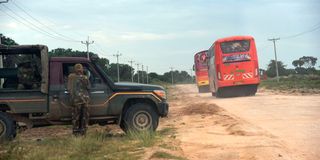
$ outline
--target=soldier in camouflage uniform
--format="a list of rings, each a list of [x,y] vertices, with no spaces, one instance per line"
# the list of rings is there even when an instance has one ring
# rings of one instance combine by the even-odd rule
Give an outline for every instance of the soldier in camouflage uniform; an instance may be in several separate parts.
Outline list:
[[[74,73],[69,74],[68,79],[68,90],[70,94],[70,98],[73,109],[72,115],[73,133],[73,134],[78,135],[78,134],[85,135],[88,124],[89,118],[88,108],[88,104],[90,99],[89,96],[89,92],[90,84],[88,78],[83,73],[83,66],[80,64],[76,64],[74,67]]]
[[[18,76],[18,87],[16,87],[20,90],[25,89],[34,89],[38,88],[37,81],[35,75],[35,71],[33,67],[32,66],[30,61],[29,61],[19,64],[18,69],[17,78]]]

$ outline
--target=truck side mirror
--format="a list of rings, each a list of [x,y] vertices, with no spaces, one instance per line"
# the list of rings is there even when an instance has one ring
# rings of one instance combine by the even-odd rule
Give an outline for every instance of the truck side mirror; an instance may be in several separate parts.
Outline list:
[[[195,65],[193,65],[193,71],[195,71]]]

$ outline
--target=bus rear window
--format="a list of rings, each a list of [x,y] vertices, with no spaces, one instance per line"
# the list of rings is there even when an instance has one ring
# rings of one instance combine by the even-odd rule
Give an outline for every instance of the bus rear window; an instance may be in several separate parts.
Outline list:
[[[204,52],[200,54],[197,54],[195,58],[197,59],[195,59],[196,61],[196,65],[198,69],[199,69],[207,68],[207,52]]]
[[[225,54],[232,53],[240,52],[244,52],[249,51],[250,47],[250,40],[238,40],[236,41],[222,42],[221,45],[222,52]]]

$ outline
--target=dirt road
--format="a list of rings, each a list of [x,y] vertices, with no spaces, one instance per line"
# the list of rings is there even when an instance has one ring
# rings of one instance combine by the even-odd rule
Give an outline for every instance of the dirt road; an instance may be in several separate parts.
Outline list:
[[[195,85],[178,85],[171,89],[170,104],[170,114],[168,119],[162,119],[161,126],[171,126],[177,128],[177,138],[180,142],[184,155],[189,159],[201,160],[204,159],[224,160],[237,159],[249,160],[262,159],[271,159],[316,160],[320,159],[320,95],[279,95],[268,92],[259,92],[256,96],[219,99],[212,97],[210,93],[199,94]]]

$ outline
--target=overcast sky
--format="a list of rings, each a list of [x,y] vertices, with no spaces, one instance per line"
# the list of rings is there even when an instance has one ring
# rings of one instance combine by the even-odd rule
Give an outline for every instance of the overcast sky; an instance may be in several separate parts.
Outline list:
[[[86,50],[85,46],[79,42],[64,41],[62,35],[78,41],[85,40],[88,36],[96,42],[90,46],[90,50],[97,53],[101,56],[109,59],[111,63],[116,62],[116,58],[111,55],[119,52],[123,54],[120,58],[120,63],[127,63],[132,60],[149,67],[149,71],[163,73],[169,71],[169,67],[173,67],[178,70],[185,70],[189,72],[193,64],[193,55],[197,52],[209,48],[216,39],[236,35],[251,35],[256,39],[260,68],[266,68],[268,62],[274,58],[273,45],[266,39],[276,37],[282,38],[277,43],[278,60],[282,61],[292,69],[292,61],[302,56],[314,56],[318,58],[318,67],[320,63],[320,29],[310,32],[313,29],[320,26],[320,0],[215,0],[92,0],[88,1],[72,0],[59,1],[55,0],[14,0],[10,0],[8,4],[0,4],[0,33],[12,38],[20,44],[46,44],[50,49],[59,48],[71,48],[77,50]],[[32,19],[19,8],[22,8],[36,20]],[[289,37],[306,31],[306,33],[295,37]],[[51,37],[44,34],[39,32],[49,32]],[[34,31],[40,29],[34,29],[42,27],[42,31]],[[61,34],[52,38],[55,33]],[[41,25],[46,24],[47,28]]]

